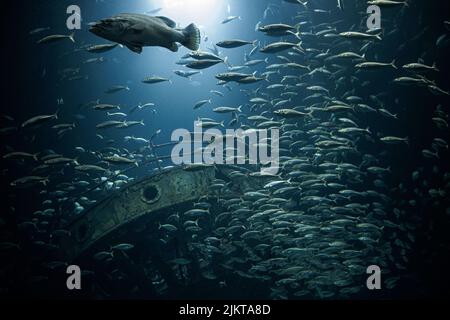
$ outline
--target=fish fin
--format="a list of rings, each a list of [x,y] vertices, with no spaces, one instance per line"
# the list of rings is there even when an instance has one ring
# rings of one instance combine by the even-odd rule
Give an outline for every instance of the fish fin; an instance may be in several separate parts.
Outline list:
[[[432,67],[435,71],[439,72],[439,67],[438,69],[437,65],[435,61],[432,66]]]
[[[396,69],[398,69],[398,68],[395,64],[396,60],[395,59],[391,62],[391,66]]]
[[[172,20],[171,19],[164,16],[158,16],[155,18],[157,18],[161,20],[168,26],[172,28],[175,28],[176,26],[176,22]]]
[[[136,53],[141,54],[143,49],[142,48],[141,46],[126,45],[127,48],[132,51]]]
[[[68,36],[70,40],[74,43],[75,43],[75,37],[74,39],[75,33],[74,32],[72,33]]]
[[[230,67],[233,66],[229,63],[229,59],[228,56],[226,56],[223,61],[225,65],[228,65],[226,66]]]
[[[201,37],[200,31],[195,24],[194,25],[193,23],[188,26],[182,31],[185,37],[185,39],[180,43],[184,46],[191,50],[196,51],[198,50],[200,45]]]
[[[42,184],[45,186],[48,186],[46,185],[50,182],[49,177],[45,177],[45,178],[46,179],[42,180]]]
[[[173,43],[167,48],[173,52],[178,52],[178,48],[179,49],[177,44],[175,42]]]
[[[132,30],[134,34],[139,34],[143,33],[143,32],[145,28],[143,24],[138,24],[134,25],[129,29]]]

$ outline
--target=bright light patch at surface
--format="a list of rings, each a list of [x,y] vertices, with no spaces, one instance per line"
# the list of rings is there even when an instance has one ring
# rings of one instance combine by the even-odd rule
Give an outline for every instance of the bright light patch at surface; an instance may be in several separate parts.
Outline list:
[[[175,21],[186,24],[195,21],[197,24],[207,26],[217,22],[225,13],[223,9],[224,2],[220,0],[161,0],[161,7],[163,7],[163,13],[175,20]]]

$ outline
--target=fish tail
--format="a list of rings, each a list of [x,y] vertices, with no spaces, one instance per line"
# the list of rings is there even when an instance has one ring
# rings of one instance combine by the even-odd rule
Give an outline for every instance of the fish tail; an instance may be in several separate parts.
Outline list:
[[[71,33],[68,37],[74,44],[75,42],[75,37],[74,39],[75,33],[74,31],[73,33]]]
[[[191,50],[196,51],[198,50],[200,45],[201,37],[200,31],[194,23],[192,23],[183,30],[183,33],[185,37],[184,41],[181,44]]]
[[[48,178],[49,177],[45,178],[46,179],[42,180],[42,184],[46,187],[49,182],[50,182]]]
[[[435,71],[439,72],[439,67],[438,69],[437,65],[435,61],[432,66],[432,67]]]
[[[229,63],[229,59],[228,56],[226,56],[223,61],[225,65],[226,64],[228,67],[232,67],[233,66]]]
[[[289,33],[293,35],[299,40],[301,40],[300,34],[302,33],[300,31],[294,32],[293,32],[289,30],[286,32]]]
[[[395,64],[396,60],[394,59],[391,63],[392,67],[396,69],[398,69],[398,68]]]

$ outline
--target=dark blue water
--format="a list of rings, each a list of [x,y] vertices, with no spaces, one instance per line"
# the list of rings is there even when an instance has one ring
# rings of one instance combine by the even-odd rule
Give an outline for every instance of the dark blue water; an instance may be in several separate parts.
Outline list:
[[[141,13],[163,6],[159,15],[168,16],[184,27],[193,22],[199,26],[202,34],[201,50],[206,51],[217,42],[230,39],[258,40],[261,47],[278,40],[298,41],[294,36],[268,37],[254,28],[259,21],[263,25],[275,23],[295,24],[301,22],[303,56],[286,55],[288,51],[273,54],[255,53],[251,59],[269,59],[269,63],[244,69],[240,72],[263,74],[269,64],[283,63],[276,55],[288,56],[292,61],[315,68],[333,68],[332,64],[345,65],[340,76],[311,75],[298,80],[307,86],[318,85],[326,87],[333,99],[342,100],[352,94],[362,98],[363,103],[379,109],[383,107],[399,117],[396,121],[376,113],[358,113],[347,116],[358,122],[359,128],[370,128],[371,134],[367,139],[351,137],[357,142],[357,153],[335,158],[336,163],[350,162],[363,169],[361,158],[369,154],[378,160],[378,166],[391,169],[390,175],[368,175],[357,191],[373,189],[374,180],[381,179],[386,186],[376,190],[390,198],[384,209],[388,215],[378,219],[394,221],[403,227],[399,230],[384,229],[382,238],[392,244],[397,238],[410,244],[404,251],[394,245],[390,266],[400,261],[402,268],[392,267],[389,276],[399,277],[396,288],[375,293],[363,289],[352,295],[340,294],[333,288],[330,297],[313,288],[306,296],[295,296],[305,283],[278,294],[275,283],[285,277],[271,272],[252,278],[236,276],[237,272],[251,268],[256,262],[247,260],[243,268],[216,274],[213,280],[204,278],[192,279],[192,270],[169,290],[141,288],[135,290],[135,284],[152,277],[145,273],[165,266],[149,267],[145,250],[157,249],[158,243],[134,237],[136,250],[127,255],[117,254],[113,266],[97,266],[89,262],[96,272],[89,280],[89,288],[79,296],[90,298],[186,298],[197,287],[198,295],[192,298],[265,298],[269,299],[326,298],[375,298],[448,297],[448,282],[444,273],[448,269],[449,185],[448,148],[439,148],[438,158],[423,157],[422,150],[429,149],[434,138],[449,139],[448,128],[440,129],[432,122],[437,105],[448,116],[449,94],[434,95],[425,87],[396,85],[392,79],[409,75],[401,66],[421,60],[431,66],[435,61],[440,71],[425,74],[442,90],[449,92],[449,32],[443,21],[448,21],[448,4],[444,1],[409,1],[409,7],[382,8],[382,41],[372,44],[365,55],[369,61],[391,62],[394,58],[399,69],[387,68],[370,72],[358,71],[350,64],[337,61],[330,63],[314,57],[319,53],[329,55],[358,50],[366,42],[313,36],[319,31],[336,27],[336,33],[347,31],[366,31],[366,4],[348,0],[343,13],[337,9],[335,1],[309,1],[308,8],[282,1],[251,0],[205,1],[154,1],[81,1],[82,29],[75,32],[75,45],[68,40],[46,45],[36,45],[36,41],[48,34],[70,34],[65,26],[69,1],[36,1],[11,4],[10,14],[2,21],[4,44],[2,63],[3,93],[2,113],[15,118],[12,122],[2,119],[2,127],[14,126],[19,129],[12,134],[2,135],[2,155],[15,151],[46,154],[54,152],[88,165],[98,161],[92,154],[76,152],[75,146],[96,152],[108,147],[137,151],[140,144],[124,142],[124,136],[149,138],[161,129],[154,142],[160,144],[170,142],[173,129],[184,128],[192,132],[197,118],[212,118],[227,125],[233,118],[230,114],[217,114],[211,110],[218,106],[243,107],[243,113],[233,128],[253,124],[245,119],[266,111],[269,118],[279,119],[272,114],[273,108],[253,109],[246,94],[258,89],[276,100],[278,91],[268,92],[266,86],[281,82],[283,75],[297,75],[296,70],[282,69],[280,74],[255,84],[220,86],[215,76],[229,70],[223,63],[204,70],[190,80],[175,75],[173,70],[188,70],[176,62],[190,51],[182,47],[176,54],[162,48],[147,48],[139,55],[123,47],[101,54],[91,54],[84,49],[86,45],[108,43],[88,31],[88,23],[124,12]],[[1,242],[18,244],[22,250],[2,252],[1,292],[10,297],[72,295],[61,288],[65,273],[49,271],[41,266],[57,259],[51,254],[38,254],[32,245],[36,240],[51,244],[51,230],[65,228],[53,219],[43,226],[33,213],[42,209],[42,202],[51,198],[56,204],[61,183],[73,183],[80,179],[72,165],[50,170],[50,185],[23,189],[12,188],[9,182],[28,175],[38,164],[27,161],[1,161],[3,190]],[[127,113],[139,104],[154,103],[154,107],[138,111],[127,117],[127,121],[144,121],[145,125],[126,129],[98,131],[94,126],[109,119],[105,113],[83,105],[96,100],[106,104],[121,105],[121,112]],[[59,138],[49,124],[36,130],[20,129],[20,124],[34,116],[58,111],[59,123],[74,123],[76,127]],[[79,215],[73,212],[75,199],[86,189],[77,188],[54,208],[63,211],[63,222],[68,223]],[[234,49],[219,48],[221,57],[226,57],[233,66],[242,65],[252,46]],[[155,173],[157,166],[151,163],[126,172],[131,179],[138,180]],[[307,108],[313,103],[302,100],[312,93],[293,88],[298,94],[287,106]],[[409,144],[385,145],[378,140],[385,136],[409,137]],[[67,68],[79,68],[80,80],[69,81],[61,77],[61,71]],[[315,166],[322,161],[307,152],[290,149],[289,157],[309,157]],[[113,189],[85,194],[91,200],[99,201],[112,195]],[[29,221],[39,226],[40,232],[31,236],[18,226]],[[171,83],[145,84],[141,80],[154,75],[170,79]],[[130,90],[106,95],[105,90],[116,85],[128,86]],[[169,244],[178,250],[193,239],[178,238]],[[293,120],[299,130],[311,131],[310,123]],[[204,224],[202,238],[212,234],[217,226]],[[296,139],[306,144],[318,141],[304,133]],[[320,114],[318,124],[336,120],[336,116]],[[193,111],[196,102],[212,98],[212,103]],[[219,23],[230,14],[243,18],[226,24]],[[116,282],[111,274],[115,269],[127,276]],[[28,33],[37,27],[51,27],[35,36]],[[90,58],[104,57],[104,63],[83,63]],[[158,149],[158,156],[170,155],[171,147]],[[44,275],[46,279],[37,284],[30,278]],[[220,214],[220,199],[210,201]],[[164,167],[173,165],[168,158],[159,164]],[[418,181],[411,178],[414,171],[421,172]],[[213,256],[217,265],[228,260]],[[290,171],[285,170],[279,177],[286,180]],[[359,202],[373,207],[371,200],[364,199]],[[223,97],[212,94],[211,89],[223,92]],[[288,199],[298,201],[302,195],[297,194]],[[272,9],[264,19],[264,12],[271,4]],[[90,182],[90,188],[98,182],[94,176]],[[357,280],[364,284],[364,271]],[[440,194],[434,197],[430,191],[436,190]],[[252,223],[242,222],[248,228],[252,228]],[[243,250],[239,253],[243,259],[247,253]],[[249,290],[240,290],[244,282]],[[445,33],[447,38],[435,42]],[[298,204],[297,210],[308,209]],[[303,188],[304,196],[311,190]],[[188,205],[180,210],[190,210]],[[343,176],[342,182],[351,176]]]

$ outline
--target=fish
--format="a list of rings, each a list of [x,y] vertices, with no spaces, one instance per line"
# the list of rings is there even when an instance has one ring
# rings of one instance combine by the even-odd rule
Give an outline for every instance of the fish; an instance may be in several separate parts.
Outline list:
[[[159,13],[159,12],[163,10],[163,8],[158,8],[145,12],[150,15]]]
[[[193,76],[199,74],[201,74],[201,72],[195,71],[187,71],[179,70],[175,70],[174,73],[179,76],[182,77],[190,79]]]
[[[127,117],[128,115],[124,113],[119,112],[113,113],[107,112],[107,116],[112,117],[116,116],[123,117]]]
[[[153,107],[156,105],[153,103],[140,104],[142,103],[139,104],[130,110],[129,114],[133,114],[134,112],[138,110],[142,110],[149,107]]]
[[[116,127],[119,128],[129,128],[135,126],[142,125],[140,126],[145,126],[144,120],[139,120],[141,121],[125,121],[120,125]]]
[[[77,166],[79,166],[78,160],[64,157],[57,157],[55,158],[49,159],[44,161],[44,164],[49,165],[58,165],[73,164]]]
[[[91,53],[104,53],[112,50],[121,45],[117,44],[107,44],[93,45],[86,48],[86,52],[87,51]]]
[[[134,165],[138,166],[138,162],[137,161],[133,159],[129,159],[115,154],[116,155],[102,158],[106,161],[113,164],[120,165],[134,164]]]
[[[439,72],[439,70],[434,62],[432,66],[430,66],[420,63],[411,63],[409,64],[403,65],[403,67],[402,68],[409,71],[417,72],[421,72],[432,71]]]
[[[216,90],[212,90],[209,92],[215,95],[220,97],[224,97],[225,95],[221,92]]]
[[[65,39],[69,39],[72,43],[75,43],[75,39],[74,37],[75,33],[73,33],[69,35],[53,35],[47,36],[41,39],[36,42],[38,44],[45,44],[57,42],[61,41]]]
[[[173,82],[169,79],[161,77],[155,76],[150,76],[152,77],[148,77],[142,80],[142,83],[150,84],[154,84],[163,82],[167,82],[171,83]]]
[[[200,122],[196,124],[196,128],[197,127],[204,129],[208,129],[216,127],[224,127],[224,121],[220,122],[212,121],[200,121]]]
[[[111,247],[111,251],[114,250],[124,251],[128,251],[134,248],[134,245],[126,243],[121,243],[123,244],[114,245],[116,246]]]
[[[97,130],[98,129],[105,129],[117,127],[125,125],[124,124],[124,122],[120,121],[106,121],[96,125]]]
[[[221,23],[224,24],[226,24],[232,21],[237,20],[241,20],[241,17],[239,16],[228,16],[228,17],[224,19]]]
[[[166,48],[174,53],[179,50],[177,42],[189,49],[194,51],[198,50],[201,40],[200,31],[194,23],[190,24],[184,29],[178,29],[176,22],[166,17],[160,16],[158,17],[141,14],[124,13],[113,17],[101,20],[90,25],[90,32],[104,39],[121,44],[136,53],[141,54],[144,47],[148,47],[157,46]]]
[[[342,37],[343,37],[351,39],[364,40],[375,40],[382,41],[382,39],[379,35],[375,35],[366,33],[349,31],[347,32],[343,32],[338,34]]]
[[[237,107],[239,108],[229,107],[218,107],[213,109],[213,112],[220,113],[241,113],[242,111],[242,106]]]
[[[259,31],[267,34],[267,35],[276,37],[290,35],[289,31],[297,30],[296,29],[296,27],[291,25],[285,24],[280,24],[282,23],[278,24],[271,24],[262,26],[258,26],[257,31]]]
[[[228,82],[241,80],[252,76],[252,74],[237,73],[233,72],[229,72],[227,73],[220,73],[215,76],[217,79],[223,81]]]
[[[93,165],[77,165],[79,166],[75,166],[74,169],[83,172],[96,172],[103,173],[107,171],[108,170],[99,166]]]
[[[6,159],[22,159],[31,158],[35,160],[36,161],[38,161],[38,157],[37,159],[38,154],[32,154],[25,152],[11,152],[6,154],[1,158]]]
[[[375,5],[381,7],[390,7],[399,6],[401,6],[399,5],[408,7],[408,1],[401,1],[383,0],[371,0],[366,2],[369,5]]]
[[[274,110],[274,114],[278,115],[285,118],[296,118],[307,117],[311,117],[314,110],[310,111],[309,113],[305,113],[292,109],[280,109],[275,111]]]
[[[265,58],[267,59],[260,59],[250,60],[245,63],[245,66],[254,66],[264,63],[266,63],[267,65],[269,58]]]
[[[50,30],[50,27],[38,27],[40,28],[36,28],[30,31],[29,34],[32,35],[33,35],[44,32],[45,31]]]
[[[186,55],[185,58],[192,58],[198,60],[216,60],[225,61],[226,58],[222,59],[219,55],[212,53],[207,52],[199,50],[193,52],[191,52]]]
[[[395,69],[398,69],[396,65],[395,64],[395,59],[390,63],[371,62],[365,62],[355,65],[355,68],[360,69],[379,69],[385,67],[391,67]]]
[[[206,60],[201,60],[188,62],[185,66],[188,68],[200,70],[209,68],[213,66],[224,62],[221,60],[214,60],[208,59]]]
[[[195,110],[200,108],[206,104],[211,104],[212,102],[212,100],[210,99],[206,100],[202,100],[196,103],[193,108]]]
[[[106,94],[113,94],[122,91],[130,91],[130,88],[128,86],[116,85],[111,87],[106,90],[105,91]]]
[[[227,48],[228,49],[241,47],[247,45],[249,45],[256,46],[257,42],[257,40],[252,41],[248,41],[237,39],[233,39],[231,40],[227,40],[216,43],[216,46],[223,48]]]
[[[282,42],[276,42],[268,45],[260,49],[260,52],[269,54],[278,53],[289,49],[296,48],[302,49],[301,48],[301,41],[300,43]]]
[[[159,229],[163,229],[167,231],[172,232],[178,231],[178,228],[173,225],[169,224],[167,224],[161,225],[160,223],[159,228]]]
[[[93,110],[103,111],[118,110],[122,109],[117,105],[104,104],[98,104],[92,107]],[[114,90],[125,90],[122,88],[114,88],[116,89],[111,89]]]
[[[11,186],[20,188],[38,184],[41,184],[45,186],[50,182],[48,177],[31,176],[27,176],[15,180],[10,183]]]
[[[50,121],[59,119],[58,118],[58,110],[55,114],[49,115],[41,115],[33,117],[29,119],[22,123],[21,127],[24,128],[34,127],[42,125]]]
[[[404,138],[397,137],[391,136],[388,136],[380,138],[380,140],[386,143],[393,144],[404,143],[408,145],[409,143],[409,139],[408,137]]]

